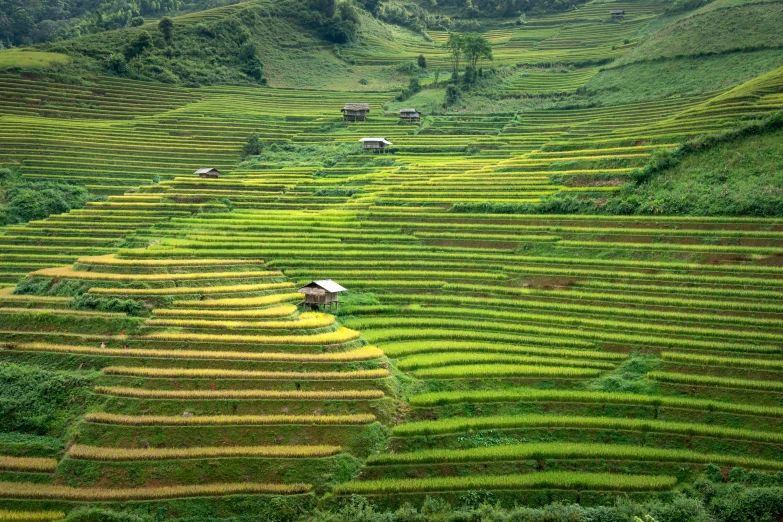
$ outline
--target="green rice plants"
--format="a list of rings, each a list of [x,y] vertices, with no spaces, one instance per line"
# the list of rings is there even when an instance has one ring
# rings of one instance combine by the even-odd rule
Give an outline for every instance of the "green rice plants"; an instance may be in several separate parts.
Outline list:
[[[652,448],[630,445],[570,443],[535,443],[474,448],[468,449],[436,449],[402,453],[383,453],[371,455],[366,462],[368,466],[399,465],[418,465],[448,463],[484,462],[528,460],[557,459],[625,460],[634,461],[710,463],[722,465],[772,470],[783,470],[783,463],[775,460],[717,454],[706,454],[688,450]]]
[[[522,475],[484,475],[456,477],[389,479],[354,481],[338,485],[334,488],[336,494],[391,495],[405,493],[417,493],[447,491],[482,490],[566,489],[586,490],[637,491],[665,490],[674,487],[677,481],[674,477],[650,475],[624,475],[605,473],[549,472],[541,472]]]
[[[385,396],[382,390],[342,390],[334,391],[260,390],[247,389],[235,390],[152,390],[140,388],[98,386],[93,389],[94,393],[142,399],[202,400],[215,400],[226,399],[251,400],[255,399],[264,400],[364,400],[379,399]]]
[[[750,358],[724,357],[674,352],[661,352],[660,357],[665,361],[697,365],[751,368],[755,369],[776,371],[783,370],[783,361],[777,360]]]
[[[465,352],[461,353],[442,353],[419,355],[408,357],[397,363],[398,369],[405,371],[417,370],[423,368],[428,368],[454,365],[500,363],[523,365],[561,366],[576,368],[613,369],[616,365],[611,363],[592,360],[584,360],[542,356],[528,356],[487,353],[480,353]]]
[[[134,461],[184,459],[224,458],[241,457],[268,458],[313,458],[333,456],[339,454],[343,449],[339,446],[230,446],[208,447],[174,448],[119,448],[99,447],[74,444],[68,449],[68,457],[75,459],[103,461]]]
[[[413,407],[430,407],[450,404],[473,403],[532,402],[561,402],[621,404],[656,406],[679,409],[713,411],[774,417],[783,417],[783,408],[762,406],[680,397],[614,392],[559,390],[541,390],[530,388],[519,388],[504,390],[449,391],[427,393],[410,397],[409,402]]]
[[[699,375],[683,373],[662,372],[656,371],[647,373],[647,378],[657,381],[674,384],[680,384],[702,386],[708,386],[732,388],[741,388],[772,392],[783,392],[783,382],[775,381],[743,379],[729,378],[706,375]]]
[[[507,377],[538,377],[570,379],[597,377],[601,374],[600,370],[581,368],[533,365],[511,364],[467,364],[417,370],[413,372],[416,377],[424,379],[473,379]]]
[[[398,425],[393,428],[393,435],[399,437],[444,435],[472,430],[482,430],[534,428],[596,429],[642,431],[675,434],[689,436],[699,436],[723,439],[765,442],[779,444],[783,443],[783,434],[763,431],[727,428],[706,424],[702,424],[619,418],[575,416],[535,415],[521,415],[519,416],[499,416],[468,418],[449,418],[432,421],[420,421]]]
[[[580,350],[571,350],[529,346],[498,342],[462,341],[402,341],[383,344],[383,351],[390,357],[399,357],[417,354],[452,352],[494,353],[503,354],[533,355],[557,358],[561,357],[575,359],[621,361],[627,358],[627,354],[595,351],[591,343],[583,343],[584,349]],[[552,344],[559,346],[561,339],[551,339]],[[535,341],[542,340],[535,337]]]
[[[0,496],[7,498],[38,500],[48,499],[65,501],[120,502],[139,500],[158,500],[174,498],[252,494],[267,494],[274,495],[307,493],[312,487],[307,484],[268,484],[247,482],[243,483],[208,484],[138,488],[78,488],[63,486],[17,482],[0,482]]]
[[[219,426],[242,425],[359,425],[372,423],[376,419],[373,414],[336,415],[243,415],[183,416],[165,416],[123,415],[98,412],[85,415],[86,422],[133,426]]]

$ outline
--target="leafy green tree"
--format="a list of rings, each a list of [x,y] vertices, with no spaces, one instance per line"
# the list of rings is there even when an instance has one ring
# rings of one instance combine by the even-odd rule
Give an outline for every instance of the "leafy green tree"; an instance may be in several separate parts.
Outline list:
[[[262,147],[259,134],[253,132],[247,139],[247,141],[243,147],[242,156],[244,158],[251,156],[259,155],[261,153]]]
[[[426,69],[427,65],[426,59],[424,55],[420,54],[417,60],[417,63],[420,69]]]
[[[484,59],[493,60],[492,47],[489,41],[484,37],[477,33],[468,33],[462,37],[462,50],[466,59],[467,64],[475,71],[479,62]]]
[[[158,27],[162,34],[166,42],[170,42],[173,35],[174,27],[174,23],[171,18],[167,17],[163,17],[158,24]]]
[[[126,48],[124,52],[125,57],[128,61],[144,53],[144,51],[152,47],[152,38],[149,32],[145,31],[141,31],[130,43]]]
[[[144,25],[145,21],[143,17],[141,16],[136,16],[131,19],[131,24],[129,24],[133,27],[138,27]]]
[[[459,75],[460,65],[463,54],[464,46],[464,39],[462,35],[455,33],[450,33],[447,42],[444,44],[444,48],[449,52],[452,65],[452,80],[456,81]]]

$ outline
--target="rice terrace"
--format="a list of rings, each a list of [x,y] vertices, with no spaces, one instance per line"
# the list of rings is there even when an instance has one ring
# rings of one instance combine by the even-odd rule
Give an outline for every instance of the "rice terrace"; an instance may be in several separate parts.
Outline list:
[[[783,2],[777,0],[383,0],[0,0],[0,522],[710,522],[783,522]]]

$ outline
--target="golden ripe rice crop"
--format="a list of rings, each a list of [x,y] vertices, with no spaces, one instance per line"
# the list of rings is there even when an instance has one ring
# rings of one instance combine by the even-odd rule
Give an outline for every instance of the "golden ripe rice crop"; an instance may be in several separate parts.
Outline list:
[[[120,488],[114,489],[92,488],[78,488],[63,486],[17,482],[0,482],[0,491],[5,498],[31,499],[45,499],[71,501],[114,501],[151,500],[207,496],[215,496],[249,494],[297,494],[309,492],[312,486],[306,484],[270,484],[246,482],[242,483],[226,483],[146,488]]]
[[[105,265],[128,266],[160,267],[177,266],[191,266],[220,265],[232,265],[263,264],[264,260],[218,259],[206,259],[202,258],[196,259],[128,259],[117,258],[115,254],[109,254],[107,255],[82,257],[78,259],[78,263],[88,264]]]
[[[36,472],[53,472],[57,466],[57,460],[52,458],[15,457],[7,456],[0,456],[0,470],[11,471]]]
[[[175,309],[168,308],[154,309],[152,313],[157,316],[193,317],[202,318],[235,318],[250,319],[274,317],[287,317],[296,313],[298,309],[296,305],[289,304],[262,309],[234,310],[208,309]],[[301,297],[301,293],[296,295]]]
[[[99,272],[76,271],[63,267],[41,269],[31,273],[30,277],[43,277],[90,280],[120,281],[124,282],[143,281],[169,281],[211,279],[226,279],[276,277],[282,276],[281,271],[257,271],[239,272],[235,271],[221,272],[205,272],[162,274],[122,274]]]
[[[96,386],[93,391],[97,393],[125,397],[159,399],[241,399],[292,400],[361,400],[378,399],[384,397],[384,393],[379,390],[340,390],[336,391],[258,390],[247,389],[237,390],[152,390],[137,388]]]
[[[341,372],[337,371],[312,372],[254,371],[209,369],[161,368],[112,366],[103,368],[102,373],[110,375],[118,375],[157,378],[174,378],[247,379],[316,380],[342,380],[365,379],[376,379],[388,377],[391,373],[385,369],[358,370]]]
[[[306,312],[296,318],[288,321],[244,321],[192,319],[149,319],[144,323],[149,326],[169,326],[189,328],[213,328],[240,329],[244,328],[253,329],[312,329],[329,327],[335,323],[335,317],[329,314]]]
[[[226,334],[212,334],[165,332],[151,333],[143,338],[150,339],[174,341],[199,341],[273,344],[306,345],[320,345],[339,344],[358,339],[361,334],[357,331],[345,327],[341,327],[336,331],[311,335],[248,335]]]
[[[252,292],[272,290],[293,287],[293,283],[265,283],[263,284],[251,284],[220,286],[196,287],[155,288],[147,289],[119,288],[108,288],[98,287],[90,288],[89,293],[96,294],[125,295],[176,295],[199,294],[210,294],[231,293]]]
[[[303,295],[299,293],[284,293],[257,297],[193,300],[177,300],[173,302],[173,306],[178,307],[207,308],[248,308],[264,306],[289,301],[302,301]]]
[[[137,448],[133,449],[97,447],[75,444],[69,449],[68,456],[71,458],[102,461],[126,461],[182,459],[221,458],[239,457],[272,458],[309,458],[333,456],[340,453],[342,449],[338,446],[226,446],[182,448]]]
[[[139,416],[104,413],[90,413],[85,416],[85,420],[89,422],[108,424],[139,426],[197,426],[240,425],[353,425],[368,424],[376,420],[375,416],[371,414],[333,415],[224,415],[202,416]]]
[[[65,513],[60,511],[18,511],[0,510],[0,522],[49,522],[65,518]]]
[[[359,361],[377,359],[383,356],[383,352],[375,346],[367,346],[348,351],[328,353],[310,354],[302,354],[283,352],[274,353],[270,352],[257,353],[253,352],[182,350],[137,349],[115,348],[105,348],[37,343],[24,343],[20,344],[6,344],[3,348],[14,350],[68,353],[90,355],[100,355],[120,357],[143,357],[189,359],[211,359],[281,361],[314,362],[340,362]]]

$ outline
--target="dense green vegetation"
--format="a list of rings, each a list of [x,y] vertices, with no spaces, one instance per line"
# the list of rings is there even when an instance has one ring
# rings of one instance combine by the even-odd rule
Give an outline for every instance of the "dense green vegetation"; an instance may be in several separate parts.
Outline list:
[[[100,0],[74,1],[45,0],[34,2],[29,2],[18,0],[3,0],[0,4],[0,45],[9,46],[25,45],[65,39],[81,35],[143,24],[143,16],[159,17],[166,14],[200,10],[235,3],[237,0]]]

